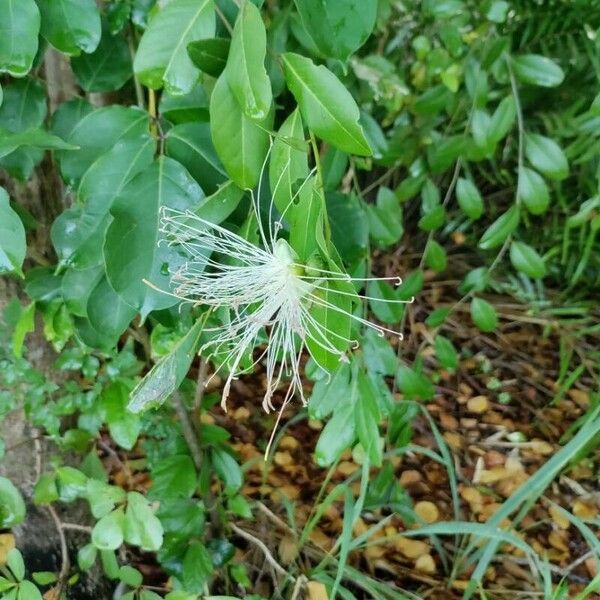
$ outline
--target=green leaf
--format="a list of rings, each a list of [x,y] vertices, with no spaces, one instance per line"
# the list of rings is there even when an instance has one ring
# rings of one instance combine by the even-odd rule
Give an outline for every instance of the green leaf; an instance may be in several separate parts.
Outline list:
[[[551,179],[556,180],[561,180],[567,177],[569,171],[569,167],[567,159],[563,151],[555,141],[547,137],[537,134],[525,134],[525,154],[530,163],[539,171]]]
[[[195,467],[193,462],[189,455],[179,454],[163,458],[152,470],[152,485],[150,493],[150,497],[160,500],[170,499],[179,497],[190,498],[194,493],[197,486],[197,476]]]
[[[437,328],[443,324],[450,313],[450,310],[446,308],[439,308],[433,310],[428,316],[425,321],[425,324],[429,327]]]
[[[277,133],[272,148],[269,169],[269,178],[274,204],[289,222],[294,211],[293,199],[298,187],[307,178],[309,171],[307,155],[307,149],[300,111],[297,107],[286,119]]]
[[[196,67],[205,73],[213,77],[218,78],[225,68],[230,47],[230,40],[226,38],[211,38],[192,42],[187,45],[187,50],[191,60]]]
[[[209,123],[182,123],[171,128],[166,135],[166,153],[184,166],[200,185],[205,193],[210,194],[214,193],[220,184],[224,182],[227,178],[225,171],[217,155],[211,138],[210,127]]]
[[[459,178],[456,187],[456,195],[458,203],[463,212],[472,220],[476,220],[480,218],[484,210],[483,200],[479,191],[475,185],[471,180],[463,178]]]
[[[10,528],[21,523],[24,519],[26,511],[25,505],[22,497],[19,491],[10,480],[5,477],[0,476],[0,528]]]
[[[114,148],[116,154],[118,143],[143,138],[144,142],[148,138],[149,121],[148,114],[136,108],[115,105],[97,109],[87,114],[78,122],[73,127],[66,141],[80,148],[75,152],[57,152],[63,177],[71,184],[80,179],[91,165],[102,155]],[[120,171],[127,170],[127,164],[115,165],[112,159],[105,159]],[[105,191],[110,195],[110,190]]]
[[[288,211],[287,215],[291,230],[289,241],[290,246],[297,254],[301,261],[305,261],[318,249],[317,234],[323,231],[323,220],[325,209],[323,205],[323,196],[315,186],[316,179],[312,178],[303,185],[296,199],[297,204],[293,204],[292,211]]]
[[[106,388],[101,395],[101,401],[100,405],[104,415],[104,419],[107,423],[112,437],[118,445],[128,450],[132,449],[136,442],[141,429],[141,423],[138,416],[127,410],[128,395],[129,389],[122,381],[116,381]]]
[[[35,582],[39,585],[48,585],[57,581],[57,575],[54,573],[46,571],[42,571],[40,572],[36,572],[32,573],[32,577]]]
[[[22,222],[17,213],[11,208],[8,195],[4,189],[0,187],[0,274],[15,272],[22,275],[22,266],[26,253],[26,247],[25,230]]]
[[[106,276],[102,276],[88,295],[85,314],[88,318],[91,326],[100,333],[116,341],[127,328],[138,311],[127,304],[111,287]],[[110,432],[113,437],[117,435],[116,441],[124,448],[131,449],[135,441],[127,431],[127,426],[125,426],[124,437],[117,432]]]
[[[506,97],[501,101],[492,115],[490,126],[490,137],[493,142],[497,142],[503,139],[512,128],[516,118],[516,107],[514,99],[512,95]]]
[[[158,244],[160,212],[163,207],[185,210],[198,203],[203,195],[202,191],[181,165],[168,157],[161,157],[149,167],[138,174],[125,185],[122,191],[115,199],[111,208],[113,219],[106,232],[104,251],[106,273],[112,288],[131,306],[138,310],[144,319],[149,312],[174,305],[177,300],[150,287],[145,280],[162,290],[169,291],[170,275],[165,265],[174,270],[184,259],[174,248]]]
[[[97,549],[91,542],[79,548],[77,555],[77,562],[79,567],[82,571],[86,571],[90,569],[95,562],[97,555]]]
[[[43,600],[42,595],[38,588],[30,581],[26,580],[19,583],[17,600]]]
[[[163,536],[163,530],[160,522],[151,509],[146,499],[140,494],[136,492],[129,492],[127,496],[128,503],[125,515],[124,528],[124,536],[127,543],[139,546],[142,550],[149,551],[156,551],[162,546]]]
[[[295,0],[295,4],[305,29],[308,34],[323,55],[346,61],[348,57],[363,45],[373,30],[377,14],[377,0]]]
[[[434,343],[436,356],[442,367],[450,371],[455,371],[458,366],[458,354],[454,346],[450,340],[438,334],[435,339]]]
[[[436,272],[441,272],[445,270],[447,265],[447,256],[444,248],[437,242],[433,239],[431,239],[426,246],[425,261],[430,268]]]
[[[35,328],[35,324],[34,320],[35,316],[35,302],[32,302],[22,310],[16,323],[12,338],[12,349],[14,356],[21,358],[25,337],[28,333],[33,332]]]
[[[67,466],[62,466],[56,470],[59,495],[59,499],[65,502],[69,502],[79,498],[85,497],[87,493],[87,485],[88,479],[86,475],[77,469]]]
[[[183,380],[188,371],[196,351],[203,323],[200,318],[192,327],[187,334],[178,341],[171,352],[159,360],[131,392],[128,406],[128,410],[134,413],[140,412],[148,408],[162,404]]]
[[[409,399],[431,400],[435,393],[434,387],[428,377],[416,371],[409,367],[403,366],[398,368],[397,379],[399,390]]]
[[[324,378],[317,381],[314,385],[308,407],[308,413],[312,419],[321,420],[328,416],[335,408],[338,404],[344,400],[347,396],[350,384],[350,366],[346,363],[341,363],[333,373],[331,380]]]
[[[111,512],[103,517],[97,522],[92,531],[92,542],[97,549],[102,550],[115,550],[120,547],[124,539],[124,524],[125,520],[122,507]]]
[[[47,132],[41,129],[33,128],[22,132],[11,134],[0,130],[0,158],[8,155],[21,147],[29,147],[41,149],[62,150],[75,150],[79,148],[64,141],[58,137]]]
[[[492,249],[502,245],[507,238],[514,232],[519,223],[520,217],[518,205],[514,205],[493,222],[484,233],[479,242],[479,247],[485,250]]]
[[[202,591],[205,584],[212,573],[213,569],[212,561],[209,553],[205,546],[200,542],[192,540],[184,556],[182,568],[183,584],[187,590],[198,593]]]
[[[218,476],[225,484],[225,493],[229,495],[233,495],[242,487],[243,481],[243,475],[239,465],[235,459],[227,452],[220,448],[213,448],[211,452],[211,461]]]
[[[38,8],[34,0],[0,1],[0,72],[5,72],[14,77],[22,77],[28,73],[31,68],[38,49],[38,36],[40,25],[40,16]]]
[[[554,61],[542,55],[531,54],[512,57],[512,67],[517,77],[523,82],[543,87],[554,87],[560,85],[564,79],[564,72]]]
[[[472,133],[476,144],[481,148],[483,148],[489,151],[493,147],[492,142],[492,120],[489,114],[484,109],[476,109],[473,113],[471,124]]]
[[[548,188],[543,178],[535,171],[526,167],[522,167],[519,171],[518,186],[518,195],[530,213],[536,215],[543,214],[547,209],[550,201]]]
[[[365,206],[366,210],[370,236],[377,245],[384,247],[397,243],[401,238],[404,232],[403,221],[402,223],[403,214],[397,197],[392,191],[384,187],[380,187],[377,194],[376,205],[368,204]]]
[[[357,395],[357,387],[358,383],[354,377],[352,385],[343,401],[339,403],[335,410],[334,415],[327,423],[323,429],[319,438],[315,451],[315,458],[318,465],[324,467],[331,465],[345,450],[351,447],[356,438],[356,427],[354,414]]]
[[[41,475],[34,488],[33,501],[35,505],[47,504],[59,499],[59,495],[56,483],[56,478],[54,474],[47,473],[42,475]]]
[[[132,61],[127,41],[121,35],[111,36],[108,32],[104,32],[97,48],[90,54],[82,54],[71,59],[71,67],[81,87],[88,92],[102,92],[118,90],[133,76]]]
[[[326,197],[326,212],[331,228],[331,239],[345,264],[355,264],[368,255],[369,229],[363,204],[355,193],[345,194],[338,192],[329,192]],[[295,223],[302,223],[302,206],[300,206],[295,219]],[[304,219],[303,227],[311,227],[311,223]],[[316,195],[320,196],[318,187],[315,188]]]
[[[472,319],[475,325],[483,332],[491,332],[496,329],[498,320],[496,312],[493,306],[486,301],[480,298],[473,298],[470,305]]]
[[[86,496],[89,503],[93,516],[98,519],[109,513],[114,509],[116,504],[125,500],[126,494],[124,490],[116,486],[109,485],[105,482],[94,479],[87,479]]]
[[[78,199],[83,206],[64,211],[53,223],[51,231],[52,240],[60,260],[79,269],[88,269],[102,264],[102,248],[106,230],[110,220],[109,211],[115,198],[133,176],[152,164],[154,152],[154,140],[145,133],[137,137],[120,141],[110,150],[98,158],[85,173],[81,180],[78,191]],[[90,291],[98,284],[99,279],[93,271],[88,271],[90,278],[95,282]],[[100,313],[106,312],[107,307],[99,306]],[[105,185],[105,181],[111,181],[110,187]]]
[[[352,96],[332,72],[322,65],[316,66],[310,59],[294,53],[284,53],[282,57],[284,64],[286,81],[300,108],[304,120],[314,133],[337,148],[349,153],[368,156],[372,153],[359,122],[360,113]]]
[[[184,94],[190,91],[198,78],[198,71],[192,62],[187,52],[187,44],[192,41],[215,37],[215,14],[212,0],[173,0],[157,11],[151,20],[140,41],[134,61],[134,71],[142,83],[152,89],[159,89],[164,85],[169,93]]]
[[[363,372],[360,371],[354,375],[358,378],[358,394],[354,413],[355,417],[355,428],[358,439],[366,453],[368,454],[370,462],[375,466],[381,466],[382,458],[382,448],[380,441],[379,423],[381,416],[377,400],[377,390],[375,390],[371,382]]]
[[[134,568],[127,565],[122,565],[119,570],[119,579],[131,587],[137,588],[142,584],[143,580],[142,575],[140,571]]]
[[[242,189],[253,189],[258,182],[265,158],[269,148],[269,130],[272,124],[273,112],[271,112],[263,122],[259,123],[246,116],[242,110],[229,86],[224,72],[218,79],[211,96],[210,105],[210,118],[212,139],[217,153],[231,179]]]
[[[160,506],[157,514],[166,533],[171,534],[179,538],[187,538],[202,535],[205,523],[204,508],[202,502],[195,500],[181,497],[176,499],[166,500],[160,500]]]
[[[444,206],[440,204],[427,212],[418,220],[418,227],[424,231],[433,231],[440,228],[446,222],[446,212]]]
[[[533,278],[543,278],[546,271],[544,261],[534,248],[522,242],[512,241],[510,249],[510,258],[513,265],[517,270]]]
[[[260,122],[265,120],[269,114],[272,102],[271,84],[264,65],[266,53],[266,30],[259,9],[251,2],[245,1],[240,8],[232,36],[231,45],[226,67],[224,72],[231,90],[242,110],[247,117]]]
[[[18,581],[22,581],[25,576],[25,566],[22,554],[18,549],[12,548],[8,553],[6,557],[6,564],[10,569],[13,574]]]
[[[95,0],[37,0],[41,15],[41,33],[44,38],[57,49],[66,54],[73,56],[79,55],[81,51],[88,53],[93,52],[98,45],[101,37],[101,24],[100,15]]]

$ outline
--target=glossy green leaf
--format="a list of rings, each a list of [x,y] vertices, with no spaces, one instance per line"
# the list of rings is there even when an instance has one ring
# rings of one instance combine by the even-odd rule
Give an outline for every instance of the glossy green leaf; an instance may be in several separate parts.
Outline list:
[[[126,330],[137,311],[125,302],[121,298],[111,287],[106,277],[101,277],[97,284],[89,294],[86,306],[86,314],[92,327],[104,335],[113,338],[117,342],[121,334]],[[114,433],[113,436],[117,442],[124,447],[130,449],[132,442],[126,442],[121,439],[117,440]],[[126,431],[127,440],[134,431]]]
[[[17,133],[11,133],[0,131],[0,158],[10,154],[19,148],[26,147],[54,150],[77,150],[77,147],[64,141],[58,137],[47,132],[41,129],[30,129]]]
[[[16,323],[12,338],[12,348],[13,354],[17,357],[21,357],[25,338],[27,334],[34,331],[35,325],[35,302],[32,302],[22,310]]]
[[[163,540],[163,530],[160,522],[150,507],[145,497],[136,492],[129,492],[127,495],[127,506],[123,526],[124,534],[124,538],[127,543],[139,546],[142,550],[149,551],[156,551],[161,547]]]
[[[22,222],[17,213],[11,208],[8,195],[4,189],[0,187],[0,274],[11,272],[21,273],[22,266],[26,253],[26,245],[25,230]]]
[[[479,247],[485,250],[493,249],[503,244],[506,239],[512,234],[518,225],[520,220],[518,205],[514,205],[499,217],[486,229],[479,242]]]
[[[447,256],[443,246],[442,246],[435,240],[433,239],[429,241],[426,247],[425,256],[425,262],[431,269],[438,273],[444,271],[447,265]]]
[[[118,445],[127,450],[131,450],[135,444],[141,431],[141,423],[139,417],[127,410],[129,388],[121,382],[117,381],[106,388],[103,392],[101,397],[100,406],[103,413],[104,419],[108,425],[111,436]]]
[[[317,66],[308,58],[292,53],[286,53],[282,56],[284,65],[287,85],[298,103],[304,121],[314,133],[337,148],[349,153],[368,156],[372,153],[359,122],[360,113],[356,104],[350,93],[331,71],[322,65]]]
[[[185,210],[197,204],[203,196],[202,190],[180,164],[167,157],[162,157],[149,167],[138,174],[124,186],[123,190],[115,199],[111,208],[113,219],[106,232],[104,251],[106,271],[111,287],[131,306],[139,311],[144,319],[150,311],[168,307],[176,303],[176,299],[150,287],[145,280],[162,290],[169,291],[170,275],[165,266],[173,270],[185,259],[172,247],[158,244],[160,211],[165,207]]]
[[[217,81],[210,100],[211,134],[216,151],[231,179],[242,189],[253,189],[258,182],[264,161],[269,148],[269,132],[272,122],[272,113],[261,123],[256,122],[244,114],[228,84],[224,73]]]
[[[185,336],[178,341],[170,353],[160,359],[133,390],[130,395],[128,410],[136,413],[151,407],[162,404],[173,391],[175,391],[187,373],[195,355],[203,321],[198,320]]]
[[[418,221],[418,227],[424,231],[433,231],[442,227],[446,220],[446,212],[444,206],[440,204],[424,214]]]
[[[554,87],[560,85],[564,79],[564,72],[556,63],[546,56],[534,54],[527,54],[512,58],[512,67],[517,78],[526,83],[544,87]]]
[[[377,0],[295,0],[296,7],[301,17],[305,30],[323,55],[345,61],[354,52],[363,45],[373,30],[377,14]]]
[[[142,138],[148,139],[149,119],[148,114],[136,108],[115,105],[97,109],[85,115],[72,129],[66,141],[71,144],[80,147],[76,152],[57,152],[63,177],[70,183],[78,181],[92,164],[103,154],[109,151],[122,141]],[[122,169],[123,165],[115,166],[115,169]]]
[[[368,252],[369,230],[368,221],[366,217],[364,205],[355,193],[345,194],[338,192],[329,192],[326,197],[326,213],[329,219],[332,242],[345,264],[354,264],[367,256]],[[300,205],[296,221],[301,222],[302,209]],[[303,227],[310,228],[311,224],[305,221]],[[317,195],[319,190],[315,188]]]
[[[398,370],[396,378],[398,383],[398,387],[408,399],[414,399],[429,400],[433,398],[435,391],[433,385],[427,376],[407,366],[401,366]]]
[[[213,569],[212,561],[209,552],[201,542],[193,541],[189,546],[184,557],[182,567],[183,583],[187,590],[197,593],[200,593],[212,573]]]
[[[25,576],[25,566],[23,556],[21,552],[17,548],[13,548],[8,551],[5,560],[6,564],[9,568],[15,577],[18,581],[22,581]]]
[[[204,199],[199,206],[194,209],[194,213],[204,219],[212,223],[218,224],[224,221],[238,206],[244,194],[245,193],[231,181],[228,181],[223,185],[212,195]]]
[[[382,458],[382,447],[380,443],[379,423],[381,416],[377,400],[377,391],[374,387],[369,379],[364,372],[358,371],[354,376],[358,378],[357,387],[358,392],[354,414],[355,416],[355,428],[358,439],[366,453],[368,454],[370,462],[375,466],[381,466]]]
[[[150,492],[150,497],[155,498],[161,501],[180,497],[187,498],[191,497],[195,492],[197,485],[197,474],[193,461],[189,455],[177,454],[163,459],[152,469],[152,486]]]
[[[135,588],[140,587],[143,581],[143,577],[140,571],[134,568],[127,565],[122,565],[119,570],[119,579],[124,583]]]
[[[219,77],[225,68],[230,47],[230,40],[226,38],[211,38],[190,42],[187,46],[188,53],[194,65],[200,70],[216,78]]]
[[[154,153],[154,141],[148,133],[144,132],[137,136],[117,142],[115,146],[95,161],[82,177],[77,193],[81,206],[64,211],[54,222],[51,229],[51,237],[60,260],[79,269],[87,269],[102,264],[102,247],[106,230],[110,220],[109,211],[115,198],[121,193],[126,183],[138,173],[151,165]],[[105,181],[111,181],[111,186],[105,185]],[[95,274],[90,271],[89,275],[95,278]]]
[[[458,366],[458,354],[454,346],[450,340],[438,334],[435,338],[434,344],[436,356],[441,366],[450,371],[456,370]]]
[[[221,448],[215,447],[211,452],[211,458],[212,464],[216,472],[225,485],[225,494],[232,495],[242,487],[243,481],[243,475],[240,467],[236,460],[227,452]]]
[[[212,0],[173,0],[157,11],[151,20],[140,41],[134,61],[134,71],[143,84],[153,89],[158,89],[165,86],[167,91],[177,94],[184,94],[190,91],[198,78],[199,71],[192,62],[187,51],[187,44],[192,41],[215,37],[215,14]]]
[[[543,178],[535,171],[527,167],[523,167],[519,170],[518,187],[518,194],[523,203],[531,214],[538,215],[543,214],[548,208],[550,199],[548,188]]]
[[[567,159],[563,151],[555,141],[545,136],[537,134],[526,134],[525,139],[525,154],[529,162],[539,171],[551,179],[556,180],[561,180],[567,177],[569,171],[569,167]]]
[[[480,218],[484,210],[483,200],[479,191],[473,182],[469,179],[459,178],[456,187],[456,195],[458,203],[463,212],[471,219],[476,220]]]
[[[240,8],[232,36],[231,45],[226,67],[224,72],[230,88],[245,116],[260,122],[264,121],[270,112],[272,101],[271,84],[264,65],[266,53],[266,30],[259,10],[252,2],[244,1]]]
[[[477,327],[483,332],[493,332],[497,327],[498,321],[496,312],[493,306],[485,300],[476,297],[472,299],[470,307],[472,320]]]
[[[97,553],[97,548],[93,544],[89,543],[79,548],[77,554],[77,563],[79,567],[82,571],[86,571],[90,569],[96,561]]]
[[[504,98],[498,105],[491,118],[489,133],[492,141],[497,142],[504,138],[512,128],[516,118],[516,108],[513,96],[512,95]]]
[[[0,476],[0,528],[10,528],[20,523],[24,520],[26,512],[25,504],[20,492],[10,480],[5,477]]]
[[[518,270],[533,278],[543,278],[546,271],[544,261],[534,248],[522,242],[512,241],[510,249],[510,258],[514,267]]]
[[[293,200],[298,188],[306,178],[309,172],[307,153],[307,145],[305,141],[303,126],[300,112],[297,107],[287,118],[281,126],[275,138],[272,148],[269,169],[269,179],[274,203],[278,210],[289,221],[294,210]]]
[[[92,531],[92,542],[95,547],[100,550],[115,550],[120,547],[124,539],[124,511],[120,508],[111,512],[103,517],[97,522]]]
[[[46,473],[41,476],[36,483],[33,495],[33,501],[35,505],[40,505],[49,503],[59,499],[59,495],[56,483],[56,478],[54,474]]]
[[[291,247],[297,254],[301,261],[305,261],[316,251],[318,246],[316,233],[323,230],[324,207],[322,194],[315,188],[315,179],[312,178],[301,188],[296,199],[297,203],[292,206],[292,210],[288,210],[286,214],[291,229],[289,241]]]
[[[358,382],[353,378],[353,383],[346,397],[340,402],[336,408],[333,416],[327,423],[323,429],[320,436],[315,449],[315,458],[318,465],[324,467],[331,465],[345,450],[351,447],[356,438],[356,427],[354,414],[357,395],[357,388]]]
[[[213,194],[220,184],[226,180],[227,176],[214,148],[208,123],[182,123],[170,129],[166,136],[166,153],[183,165],[200,185],[206,194]]]
[[[308,409],[310,417],[314,419],[321,420],[328,416],[347,396],[350,384],[350,366],[346,363],[340,363],[335,371],[333,372],[331,380],[326,378],[318,380],[313,387]]]
[[[402,209],[396,196],[392,191],[382,186],[378,191],[375,205],[369,204],[365,205],[367,217],[370,237],[378,246],[382,247],[389,246],[398,242],[404,233]]]
[[[38,36],[40,25],[40,16],[38,8],[34,0],[5,0],[0,3],[0,73],[4,72],[14,77],[22,77],[28,73],[31,68],[38,49]]]
[[[133,76],[132,62],[128,44],[121,35],[111,36],[108,32],[104,32],[97,48],[90,54],[85,53],[71,59],[71,67],[81,87],[88,92],[102,92],[118,90]]]
[[[41,34],[49,43],[62,52],[75,57],[82,52],[90,53],[97,49],[101,36],[101,23],[99,11],[95,0],[37,0],[41,15]]]

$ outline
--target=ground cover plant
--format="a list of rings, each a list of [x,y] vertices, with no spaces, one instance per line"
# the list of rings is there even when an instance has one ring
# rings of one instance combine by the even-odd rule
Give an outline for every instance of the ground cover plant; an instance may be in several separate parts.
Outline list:
[[[77,598],[144,600],[242,599],[600,598],[598,443],[600,436],[600,209],[600,1],[580,0],[0,0],[0,598],[10,600]]]

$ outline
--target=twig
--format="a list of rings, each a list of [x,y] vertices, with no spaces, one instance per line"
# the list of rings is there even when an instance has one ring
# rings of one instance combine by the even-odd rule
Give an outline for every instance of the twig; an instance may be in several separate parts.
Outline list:
[[[195,466],[198,471],[200,471],[202,466],[202,454],[195,431],[190,420],[189,415],[183,401],[182,395],[179,391],[175,391],[172,396],[174,408],[180,423],[183,435],[191,454]]]
[[[198,373],[193,408],[194,423],[199,425],[202,403],[206,388],[206,379],[208,372],[208,362],[201,357],[198,368]]]
[[[296,580],[296,581],[290,600],[297,600],[302,590],[302,589],[308,580],[307,580],[306,576],[302,575]]]
[[[236,524],[231,524],[231,529],[237,534],[259,548],[262,552],[267,562],[272,566],[274,570],[282,576],[290,579],[293,581],[297,580],[289,573],[277,562],[268,548],[262,541],[246,531],[240,528]]]
[[[80,531],[86,533],[91,534],[92,530],[92,527],[73,523],[67,523],[63,522],[62,521],[61,526],[63,530],[67,530]]]
[[[62,563],[57,582],[56,589],[57,593],[56,596],[60,597],[70,570],[70,563],[66,538],[61,521],[53,506],[50,504],[46,507],[54,522],[59,535],[61,554],[61,559]]]

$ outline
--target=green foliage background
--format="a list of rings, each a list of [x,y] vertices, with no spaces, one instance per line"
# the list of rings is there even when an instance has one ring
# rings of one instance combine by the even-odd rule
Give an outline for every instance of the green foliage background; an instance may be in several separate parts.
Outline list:
[[[270,193],[281,212],[314,165],[309,202],[290,212],[285,233],[304,261],[314,256],[359,277],[381,268],[374,257],[403,248],[402,286],[373,281],[365,291],[372,298],[407,300],[424,292],[435,275],[460,280],[450,306],[434,309],[422,319],[432,341],[434,361],[426,360],[425,348],[411,357],[371,332],[361,333],[361,347],[344,366],[317,348],[313,355],[333,370],[331,381],[309,362],[307,375],[315,381],[307,415],[326,422],[314,452],[317,464],[329,469],[348,448],[362,465],[360,497],[353,498],[348,482],[327,496],[300,536],[304,543],[329,502],[344,501],[345,529],[332,560],[313,565],[308,576],[346,599],[361,589],[371,598],[408,597],[345,565],[348,553],[367,541],[352,537],[352,526],[362,511],[376,506],[411,515],[411,504],[385,460],[409,448],[412,420],[435,395],[440,372],[457,370],[461,354],[445,329],[446,318],[468,304],[473,323],[483,333],[497,332],[502,320],[488,293],[508,294],[529,306],[532,314],[557,316],[579,335],[598,335],[598,325],[590,322],[600,283],[598,164],[600,144],[599,45],[600,3],[595,0],[554,1],[496,0],[306,0],[259,2],[223,0],[109,0],[99,9],[93,0],[0,0],[0,162],[7,190],[0,189],[0,273],[21,279],[28,304],[14,300],[5,311],[1,360],[0,415],[23,406],[28,419],[58,446],[57,458],[38,481],[32,501],[40,505],[86,499],[95,520],[89,543],[79,550],[77,567],[67,574],[34,574],[36,584],[66,587],[96,562],[129,590],[121,597],[151,600],[160,596],[143,586],[141,573],[117,558],[123,542],[154,554],[175,585],[169,600],[195,598],[206,590],[235,594],[252,586],[244,564],[235,561],[228,519],[251,519],[253,508],[241,492],[244,474],[224,428],[196,423],[200,456],[185,442],[180,410],[192,409],[195,388],[186,376],[203,339],[204,307],[179,307],[177,301],[145,284],[169,290],[169,273],[182,259],[173,248],[158,245],[160,211],[165,207],[192,211],[253,238],[257,227],[249,208],[249,190],[257,188],[267,157]],[[106,429],[116,446],[129,451],[141,440],[153,484],[147,496],[110,484],[95,448]],[[55,167],[61,210],[41,223],[16,199],[28,180]],[[40,314],[45,337],[59,353],[55,368],[72,376],[63,384],[48,381],[28,362],[24,342]],[[47,57],[52,48],[68,57],[80,94],[48,109]],[[580,430],[531,491],[535,500],[570,457],[599,431],[598,411],[590,411]],[[0,580],[2,598],[40,598],[14,550]],[[27,517],[19,491],[0,477],[0,527],[13,527]],[[403,332],[409,307],[369,301],[371,318]],[[486,550],[469,546],[483,573],[500,541],[518,542],[490,533],[497,525],[467,531],[491,541]],[[319,317],[336,333],[351,327],[345,318]],[[37,248],[31,241],[49,227],[52,248]],[[453,462],[438,433],[439,459],[453,473]],[[455,522],[422,535],[460,534],[460,524]],[[80,467],[65,466],[62,456],[72,450],[81,455]],[[561,375],[563,384],[578,372],[568,361]],[[507,514],[532,498],[510,499]],[[563,593],[550,582],[539,582],[548,594]],[[203,411],[218,400],[210,394],[203,399]],[[104,106],[94,105],[94,94],[105,94]],[[219,482],[217,498],[210,489],[213,479]],[[597,381],[597,368],[585,367]]]

